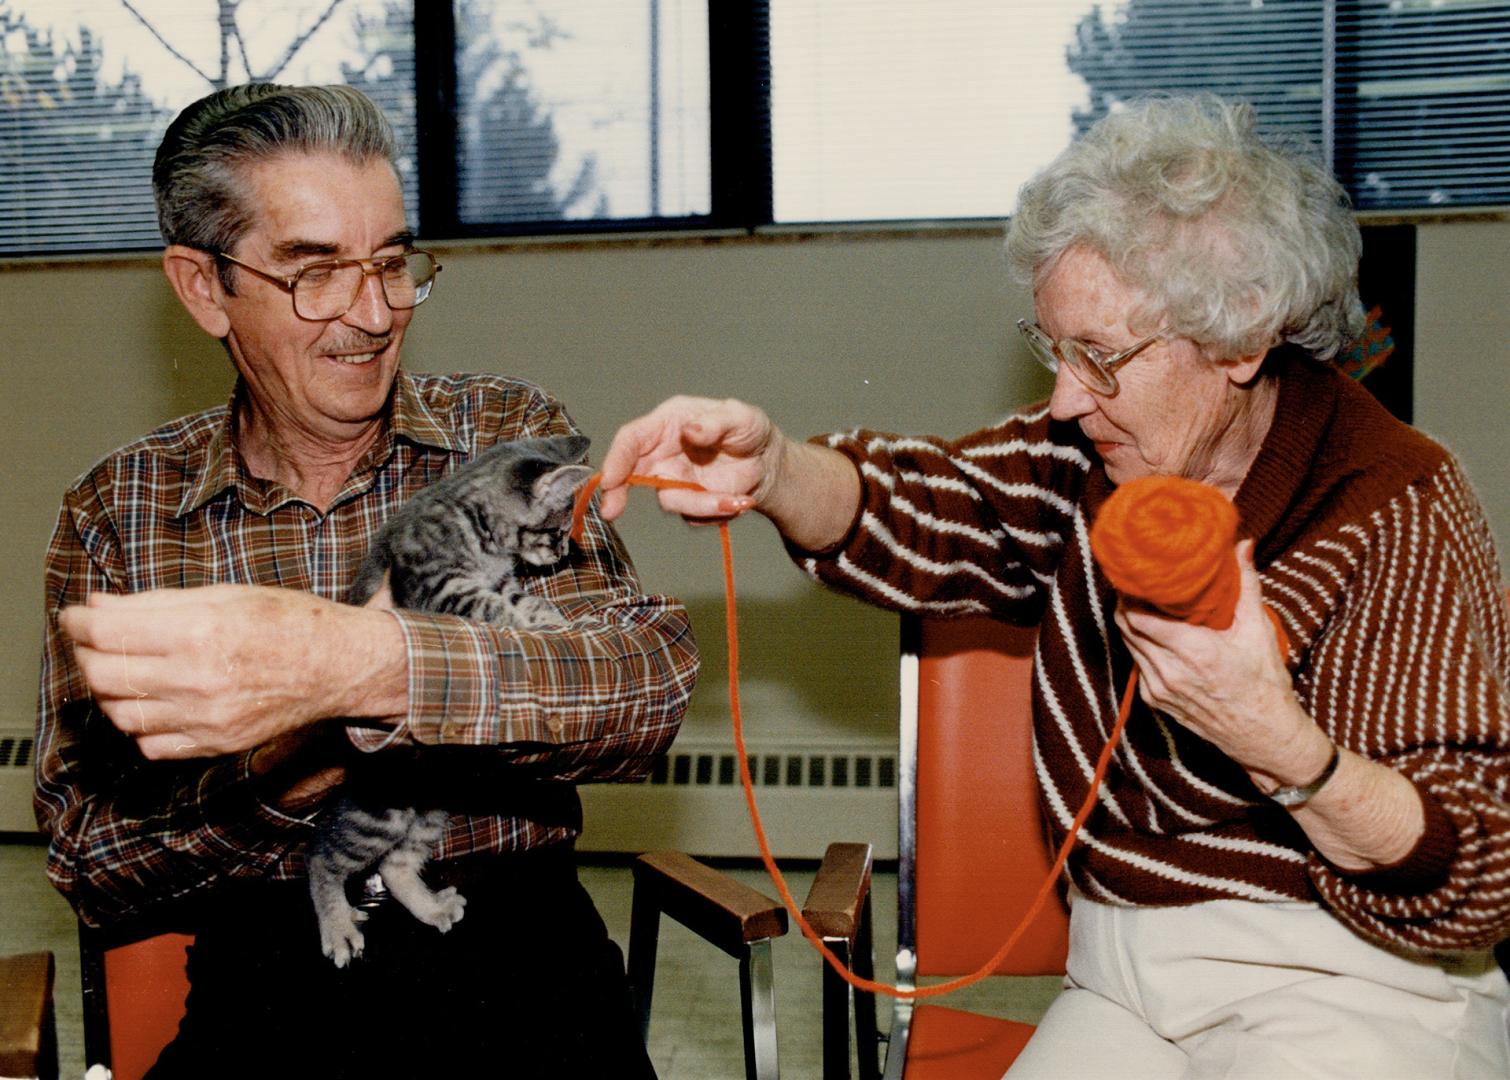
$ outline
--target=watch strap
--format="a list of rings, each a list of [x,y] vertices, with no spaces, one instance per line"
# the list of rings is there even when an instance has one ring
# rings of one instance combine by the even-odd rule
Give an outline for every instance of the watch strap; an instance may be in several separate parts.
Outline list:
[[[1323,769],[1314,779],[1304,785],[1280,787],[1267,796],[1274,802],[1289,809],[1301,807],[1313,798],[1331,778],[1337,769],[1340,759],[1340,750],[1334,742],[1330,758]]]

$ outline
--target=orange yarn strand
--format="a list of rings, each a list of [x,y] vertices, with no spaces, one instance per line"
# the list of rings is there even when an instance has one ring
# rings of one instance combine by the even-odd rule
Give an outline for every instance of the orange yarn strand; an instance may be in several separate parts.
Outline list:
[[[592,495],[601,484],[602,472],[594,472],[584,483],[576,498],[572,518],[571,539],[581,545],[585,530],[585,519]],[[702,486],[694,482],[662,477],[633,474],[626,478],[626,484],[660,489],[682,489],[698,491],[705,490]]]
[[[741,783],[762,861],[787,910],[803,934],[835,972],[857,989],[907,1000],[941,995],[973,984],[989,976],[1016,945],[1045,904],[1056,883],[1083,824],[1095,806],[1099,790],[1128,717],[1137,684],[1136,670],[1128,683],[1116,721],[1096,765],[1087,796],[1060,845],[1053,864],[1026,913],[999,950],[976,971],[929,987],[904,988],[867,979],[852,973],[805,919],[773,857],[757,805],[744,737],[739,691],[739,662],[736,601],[732,551],[728,522],[719,522],[725,595],[728,687],[734,742],[738,759]],[[601,482],[601,473],[595,473],[586,481],[574,507],[573,539],[581,542],[589,499]],[[630,486],[705,490],[693,482],[632,474],[625,482]]]
[[[1176,618],[1222,631],[1231,625],[1241,585],[1240,572],[1232,552],[1238,521],[1236,509],[1221,491],[1199,482],[1173,477],[1148,477],[1122,484],[1108,500],[1090,531],[1091,550],[1109,580],[1123,595],[1143,601]],[[928,987],[904,988],[858,977],[828,947],[803,916],[771,852],[756,801],[744,737],[739,691],[738,633],[732,551],[727,521],[719,523],[725,594],[729,700],[741,781],[762,861],[790,915],[813,946],[842,978],[859,990],[907,999],[937,996],[971,985],[990,975],[1016,945],[1042,909],[1057,882],[1082,827],[1097,803],[1099,791],[1129,716],[1138,681],[1137,668],[1131,673],[1112,729],[1098,759],[1087,794],[1058,849],[1053,865],[1015,929],[993,956],[974,972]],[[602,480],[597,472],[585,484],[574,507],[572,537],[581,543],[589,500]],[[632,486],[705,490],[694,482],[632,474],[625,483]],[[1283,654],[1289,639],[1277,614],[1266,606]]]

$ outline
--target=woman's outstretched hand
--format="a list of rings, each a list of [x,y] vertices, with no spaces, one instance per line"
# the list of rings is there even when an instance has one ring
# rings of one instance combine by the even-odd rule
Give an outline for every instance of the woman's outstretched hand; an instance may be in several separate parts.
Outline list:
[[[694,523],[719,523],[754,509],[769,518],[788,541],[808,551],[823,551],[843,540],[858,515],[861,498],[860,474],[849,458],[825,446],[791,440],[778,429],[763,410],[739,401],[675,396],[646,415],[619,428],[603,461],[600,512],[609,521],[622,514],[627,496],[627,479],[632,475],[654,476],[696,483],[705,491],[662,489],[657,492],[662,508]]]
[[[649,413],[620,427],[603,461],[600,512],[610,521],[622,514],[627,498],[627,478],[632,474],[658,476],[693,482],[706,490],[662,489],[657,493],[662,508],[694,522],[722,521],[754,508],[773,482],[785,438],[761,409],[732,399],[721,400],[679,396],[668,400]]]

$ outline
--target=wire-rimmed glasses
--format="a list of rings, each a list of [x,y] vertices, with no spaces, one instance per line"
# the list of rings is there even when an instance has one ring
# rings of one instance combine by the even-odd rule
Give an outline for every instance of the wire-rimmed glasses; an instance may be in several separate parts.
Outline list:
[[[334,260],[314,262],[303,266],[293,276],[276,275],[222,252],[214,252],[215,256],[253,273],[290,293],[296,315],[309,321],[325,321],[341,317],[356,303],[367,275],[377,276],[388,306],[394,310],[412,309],[428,298],[441,266],[429,252],[417,250],[394,256],[361,260]]]
[[[1075,376],[1088,388],[1106,397],[1116,396],[1120,387],[1113,372],[1149,346],[1164,337],[1167,331],[1163,329],[1126,348],[1109,355],[1104,355],[1084,342],[1070,338],[1053,340],[1037,326],[1020,318],[1016,324],[1036,359],[1052,372],[1057,373],[1061,362],[1067,365]]]

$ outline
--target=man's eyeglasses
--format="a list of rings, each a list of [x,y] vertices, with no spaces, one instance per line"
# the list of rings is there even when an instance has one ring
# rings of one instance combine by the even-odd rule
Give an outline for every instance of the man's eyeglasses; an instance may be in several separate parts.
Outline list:
[[[1020,318],[1016,325],[1029,345],[1034,357],[1052,372],[1057,372],[1062,361],[1075,376],[1090,389],[1104,396],[1115,396],[1120,388],[1113,372],[1167,333],[1164,329],[1124,349],[1106,356],[1084,342],[1068,338],[1056,340],[1049,338],[1040,328]]]
[[[378,277],[387,305],[394,310],[412,309],[428,298],[441,266],[429,252],[413,251],[396,256],[362,260],[333,260],[308,263],[291,276],[276,275],[222,252],[214,252],[215,256],[257,275],[290,293],[296,315],[309,321],[325,321],[341,317],[356,303],[366,277],[372,275]]]

